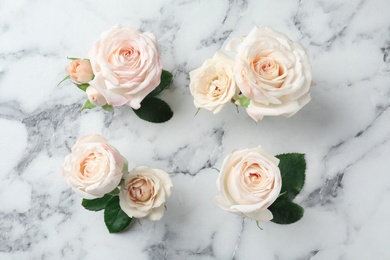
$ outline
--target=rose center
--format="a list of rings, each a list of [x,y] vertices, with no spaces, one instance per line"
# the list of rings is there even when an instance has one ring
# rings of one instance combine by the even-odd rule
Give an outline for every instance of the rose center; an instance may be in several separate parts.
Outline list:
[[[216,97],[221,95],[222,91],[221,84],[220,80],[218,78],[214,78],[211,82],[209,89],[209,93],[210,93],[212,97]]]
[[[128,192],[129,196],[133,201],[144,202],[150,199],[153,189],[146,180],[142,179],[137,179],[131,183],[128,188]]]
[[[254,66],[255,68],[258,73],[264,78],[270,80],[275,78],[283,74],[283,72],[280,67],[278,63],[273,59],[271,58],[260,58],[256,60],[255,59]]]
[[[261,180],[261,178],[260,174],[256,173],[250,173],[249,176],[250,182],[256,184],[260,182]]]
[[[119,54],[124,60],[131,60],[133,55],[139,55],[139,51],[137,51],[132,48],[130,49],[125,49],[120,51]]]
[[[77,73],[78,72],[78,68],[82,67],[80,66],[81,62],[80,60],[76,60],[73,64],[72,62],[73,67],[72,68],[74,73]]]
[[[100,152],[98,151],[94,151],[96,152],[91,153],[81,161],[80,166],[80,171],[83,176],[87,178],[90,178],[96,174],[100,171],[101,163],[101,157],[104,155]]]

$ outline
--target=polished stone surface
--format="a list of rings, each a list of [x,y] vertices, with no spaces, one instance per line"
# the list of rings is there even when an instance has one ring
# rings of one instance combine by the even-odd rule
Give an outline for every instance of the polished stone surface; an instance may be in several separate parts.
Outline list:
[[[201,0],[117,1],[55,1],[1,0],[0,8],[0,259],[111,259],[123,257],[134,259],[390,259],[388,245],[390,210],[390,109],[390,2],[386,0],[353,0],[349,1],[323,0],[268,1],[264,0],[212,1]],[[300,42],[307,50],[313,69],[312,101],[292,118],[268,117],[256,124],[242,109],[237,113],[234,105],[229,105],[216,116],[204,109],[197,115],[189,89],[189,72],[198,67],[232,38],[247,34],[255,25],[271,27]],[[161,95],[171,106],[175,113],[171,121],[163,124],[153,124],[140,120],[129,107],[117,108],[113,114],[98,109],[79,113],[85,95],[71,84],[56,85],[65,76],[66,56],[84,57],[101,32],[118,23],[152,32],[157,36],[165,69],[172,71],[175,77],[172,86]],[[173,172],[173,194],[167,202],[167,212],[160,222],[141,221],[125,233],[113,235],[108,233],[103,222],[103,213],[89,212],[81,207],[81,199],[74,194],[61,177],[60,166],[77,138],[90,133],[101,133],[129,160],[131,166],[147,165]],[[224,157],[236,148],[248,148],[260,145],[272,153],[297,152],[305,153],[307,161],[307,180],[302,192],[294,201],[306,208],[305,216],[298,223],[282,226],[271,222],[262,224],[263,230],[258,229],[254,221],[224,212],[212,201],[217,193],[215,182],[218,173],[213,168],[220,168]]]

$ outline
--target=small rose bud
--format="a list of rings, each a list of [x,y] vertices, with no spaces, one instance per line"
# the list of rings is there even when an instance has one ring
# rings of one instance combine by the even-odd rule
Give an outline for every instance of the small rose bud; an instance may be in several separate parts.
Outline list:
[[[85,59],[83,60],[79,59],[71,62],[66,68],[66,72],[70,75],[71,79],[77,83],[84,84],[82,83],[87,83],[93,79],[93,73],[90,61]]]
[[[96,106],[102,106],[106,104],[107,104],[107,102],[104,96],[95,89],[94,87],[90,86],[86,89],[86,92],[88,96],[89,101]]]

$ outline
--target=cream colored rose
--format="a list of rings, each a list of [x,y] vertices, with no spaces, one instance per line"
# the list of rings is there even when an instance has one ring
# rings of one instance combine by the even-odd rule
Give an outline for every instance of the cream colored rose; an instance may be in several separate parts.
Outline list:
[[[103,137],[96,134],[81,137],[72,148],[72,153],[66,156],[65,161],[62,166],[62,174],[67,182],[78,195],[86,199],[93,199],[102,197],[116,188],[119,184],[123,175],[122,171],[124,163],[121,154]]]
[[[107,31],[102,33],[101,37],[94,45],[89,54],[95,77],[90,83],[96,90],[104,96],[108,104],[115,106],[128,105],[135,109],[138,109],[142,100],[160,84],[160,79],[162,71],[162,64],[156,38],[153,34],[146,32],[142,33],[135,29],[131,28],[126,28],[120,25],[117,25]]]
[[[201,67],[190,72],[190,91],[194,98],[194,103],[197,108],[203,108],[211,111],[215,114],[219,112],[226,104],[230,102],[235,95],[238,94],[233,72],[234,61],[230,58],[221,52],[217,52],[212,58],[205,61]]]
[[[272,212],[267,209],[278,197],[281,190],[282,183],[280,171],[278,167],[279,160],[275,157],[271,155],[260,147],[250,149],[238,150],[233,151],[224,161],[217,180],[217,187],[221,194],[216,197],[216,203],[224,210],[238,214],[260,221],[270,221],[273,217]]]
[[[283,34],[268,28],[263,28],[255,27],[246,37],[233,39],[228,43],[227,50],[237,51],[235,63],[235,76],[237,84],[242,93],[251,100],[246,112],[256,121],[260,120],[265,116],[274,116],[278,115],[291,116],[301,109],[311,99],[309,91],[312,79],[311,68],[304,48],[297,42],[292,41]]]
[[[134,169],[129,173],[124,175],[124,181],[121,186],[121,190],[119,195],[120,199],[120,207],[129,217],[144,218],[155,221],[161,219],[165,210],[165,202],[171,193],[172,182],[168,174],[162,170],[149,168],[142,166]]]
[[[94,88],[90,86],[86,89],[86,93],[88,96],[88,98],[91,103],[96,106],[102,106],[106,104],[108,104],[107,103],[103,95],[100,93]]]
[[[66,67],[66,71],[70,76],[73,81],[80,84],[87,83],[92,80],[93,76],[93,73],[90,61],[86,60],[78,59],[79,60],[74,60]]]

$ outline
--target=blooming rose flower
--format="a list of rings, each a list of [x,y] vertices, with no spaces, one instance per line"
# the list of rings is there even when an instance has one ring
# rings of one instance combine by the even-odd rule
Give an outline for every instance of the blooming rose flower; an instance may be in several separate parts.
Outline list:
[[[160,79],[162,71],[162,65],[156,38],[153,34],[146,32],[142,33],[135,29],[122,27],[120,24],[101,34],[101,39],[97,40],[89,54],[95,77],[90,83],[96,90],[104,96],[109,105],[118,106],[126,104],[137,110],[142,100],[160,84]]]
[[[90,86],[86,89],[86,93],[88,96],[89,101],[96,106],[104,106],[102,105],[108,104],[107,103],[103,95],[96,90],[96,89],[91,86]]]
[[[170,196],[170,189],[172,186],[172,182],[168,174],[162,170],[149,168],[142,166],[134,169],[129,173],[124,175],[124,182],[121,187],[121,190],[119,195],[120,199],[120,208],[130,217],[141,218],[146,217],[147,219],[155,221],[161,219],[164,213],[165,207],[164,207],[166,199]]]
[[[199,108],[204,108],[211,111],[215,114],[219,112],[227,103],[231,102],[232,98],[239,92],[235,82],[233,71],[234,61],[230,58],[221,52],[217,52],[212,58],[205,61],[201,67],[190,72],[190,89],[191,93],[194,97],[194,105]]]
[[[311,98],[309,92],[312,78],[310,65],[304,48],[297,42],[293,42],[283,34],[268,28],[263,28],[255,27],[246,37],[234,39],[228,43],[227,50],[237,51],[235,66],[235,76],[238,87],[245,96],[251,100],[246,112],[256,121],[260,120],[267,115],[278,115],[291,116],[309,102]]]
[[[123,174],[122,171],[124,163],[121,154],[103,137],[96,134],[85,136],[77,140],[76,144],[72,148],[72,153],[66,156],[65,161],[62,166],[62,174],[67,182],[78,195],[86,199],[93,199],[102,197],[116,188],[121,180]]]
[[[256,148],[240,150],[235,150],[228,156],[225,159],[217,180],[217,186],[221,194],[216,197],[216,203],[224,210],[238,214],[260,221],[270,221],[273,217],[271,211],[267,209],[278,197],[281,190],[282,183],[280,171],[278,167],[279,160],[275,157],[271,155],[259,146]]]
[[[90,61],[89,60],[81,59],[77,59],[79,60],[74,60],[69,64],[67,65],[66,70],[66,71],[70,76],[73,81],[80,84],[87,83],[92,80],[93,76],[93,73]]]

